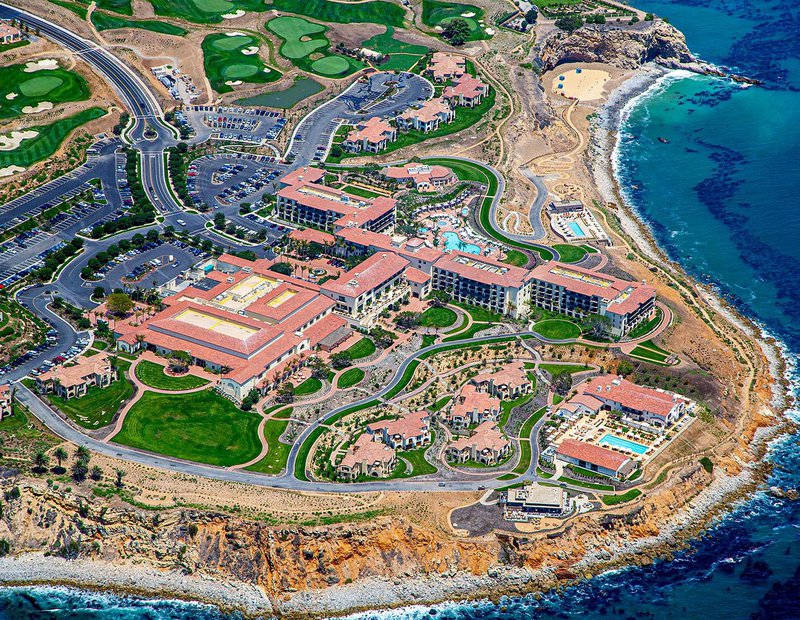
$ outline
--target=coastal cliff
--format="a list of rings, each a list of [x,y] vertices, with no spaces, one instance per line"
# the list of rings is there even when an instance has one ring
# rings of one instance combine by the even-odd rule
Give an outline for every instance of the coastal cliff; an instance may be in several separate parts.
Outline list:
[[[684,35],[668,23],[661,21],[639,22],[635,26],[609,24],[601,25],[586,25],[570,33],[557,31],[543,41],[539,51],[543,71],[548,71],[560,64],[570,62],[605,63],[624,69],[634,69],[647,63],[654,62],[670,69],[685,69],[705,72],[708,68],[696,59],[687,46]]]

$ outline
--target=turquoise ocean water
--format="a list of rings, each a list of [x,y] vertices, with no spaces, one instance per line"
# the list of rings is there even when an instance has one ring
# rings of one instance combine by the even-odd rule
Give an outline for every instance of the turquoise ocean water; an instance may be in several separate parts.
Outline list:
[[[643,1],[637,5],[666,17],[686,34],[690,47],[703,58],[764,82],[762,86],[745,89],[728,81],[676,73],[665,78],[634,103],[622,127],[616,170],[631,203],[652,227],[661,245],[692,274],[709,283],[783,342],[792,358],[800,354],[800,131],[800,2],[774,0]],[[359,614],[359,618],[399,619],[444,618],[450,619],[505,618],[579,619],[619,618],[761,620],[771,618],[800,619],[800,504],[761,493],[738,506],[674,561],[605,574],[557,595],[505,600],[499,605],[487,603],[452,604]],[[229,618],[206,606],[106,596],[66,589],[16,588],[0,590],[0,619],[163,620],[195,618],[201,620]],[[800,436],[790,436],[774,443],[769,457],[776,465],[770,484],[800,488]]]

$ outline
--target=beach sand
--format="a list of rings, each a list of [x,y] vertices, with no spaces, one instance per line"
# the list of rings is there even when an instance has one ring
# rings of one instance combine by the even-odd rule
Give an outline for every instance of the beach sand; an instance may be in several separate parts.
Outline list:
[[[590,101],[599,99],[603,96],[604,86],[611,79],[611,75],[606,71],[597,69],[590,69],[573,65],[567,70],[554,77],[551,84],[551,89],[554,93],[584,101]]]

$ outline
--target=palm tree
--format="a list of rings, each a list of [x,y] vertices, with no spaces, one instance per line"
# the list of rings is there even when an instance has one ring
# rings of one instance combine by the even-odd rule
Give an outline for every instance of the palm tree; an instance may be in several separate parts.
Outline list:
[[[34,461],[35,469],[40,472],[45,470],[49,464],[50,458],[42,449],[35,454]]]
[[[91,457],[90,451],[84,446],[79,446],[75,452],[75,457],[76,461],[82,462],[87,465]]]
[[[66,450],[63,446],[59,446],[54,450],[53,455],[56,460],[58,464],[58,468],[61,469],[63,460],[68,459],[68,454]]]

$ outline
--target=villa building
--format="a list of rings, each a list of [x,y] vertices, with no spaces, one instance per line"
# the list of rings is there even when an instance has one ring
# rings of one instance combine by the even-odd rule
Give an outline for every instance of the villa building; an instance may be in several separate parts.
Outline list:
[[[621,479],[631,474],[635,468],[635,462],[630,458],[619,452],[581,441],[572,439],[564,439],[556,450],[555,458],[565,463],[576,466],[616,479]]]
[[[407,163],[400,166],[382,168],[381,174],[386,178],[391,179],[400,184],[412,184],[417,191],[424,192],[436,191],[450,186],[457,182],[457,177],[449,168],[439,165],[430,165],[415,163]]]
[[[380,478],[390,476],[397,463],[395,449],[379,441],[373,441],[373,436],[368,433],[363,433],[348,450],[344,457],[336,467],[336,473],[338,478],[351,481],[356,479],[360,476],[366,476]]]
[[[582,394],[586,397],[596,399],[607,409],[620,411],[624,416],[638,422],[643,422],[661,428],[667,428],[673,425],[686,411],[691,401],[674,393],[637,385],[619,376],[613,375],[604,375],[593,378],[582,386]]]
[[[466,73],[466,62],[464,57],[445,52],[434,52],[425,71],[436,83],[440,83],[460,78]]]
[[[21,41],[23,37],[22,32],[16,27],[5,21],[0,21],[0,44],[7,45]]]
[[[641,283],[628,281],[604,274],[567,264],[556,262],[548,262],[534,268],[529,274],[532,285],[529,295],[530,303],[546,310],[576,317],[581,317],[590,314],[599,314],[608,318],[611,322],[610,331],[615,336],[622,336],[638,324],[650,319],[655,309],[656,293],[654,288]]]
[[[145,347],[167,357],[174,351],[185,351],[192,357],[192,362],[220,375],[217,387],[222,394],[239,403],[253,388],[262,393],[274,387],[302,362],[300,357],[327,343],[341,342],[350,332],[345,319],[332,313],[336,303],[320,292],[320,287],[310,282],[276,273],[270,269],[274,262],[265,259],[250,261],[223,253],[218,259],[210,259],[189,271],[188,277],[175,280],[163,301],[165,308],[153,315],[135,315],[126,320],[115,321],[113,326],[118,348],[131,352]]]
[[[357,321],[364,319],[368,314],[377,316],[384,308],[398,299],[406,290],[403,272],[410,263],[402,257],[390,252],[379,252],[369,257],[353,269],[342,274],[338,278],[325,282],[321,288],[321,292],[335,302],[335,311]]]
[[[566,493],[563,489],[556,487],[548,487],[537,484],[528,484],[521,488],[509,489],[506,493],[504,516],[508,521],[525,521],[532,516],[560,516],[569,510],[569,504]]]
[[[96,386],[102,388],[109,386],[117,377],[117,370],[113,367],[107,354],[102,353],[89,357],[78,356],[73,363],[68,365],[58,365],[37,377],[35,385],[38,392],[44,394],[54,394],[64,399],[78,398],[86,395],[90,386]]]
[[[485,392],[480,392],[472,383],[463,386],[458,395],[454,398],[446,415],[447,422],[455,429],[464,429],[471,425],[480,424],[486,421],[497,421],[501,408],[500,399]]]
[[[573,419],[585,415],[596,415],[603,407],[604,403],[593,396],[582,392],[580,392],[567,400],[559,404],[556,410],[556,414],[564,418]]]
[[[495,465],[502,461],[511,451],[510,441],[500,432],[495,421],[487,420],[479,425],[470,436],[457,439],[449,445],[446,452],[448,456],[452,461],[460,463],[470,461],[487,465]]]
[[[532,383],[522,362],[513,362],[498,369],[484,371],[471,379],[471,383],[481,392],[486,392],[492,396],[505,400],[512,400],[530,392],[532,388]]]
[[[383,443],[394,449],[404,451],[418,448],[429,444],[431,440],[430,421],[430,414],[425,411],[416,411],[405,415],[395,420],[385,420],[367,425],[367,431],[370,435],[379,436]]]
[[[419,108],[410,108],[396,117],[396,122],[399,128],[406,131],[414,130],[428,133],[437,130],[441,124],[451,123],[455,118],[455,112],[448,101],[442,98],[435,98],[427,101]]]
[[[447,292],[457,301],[483,307],[497,313],[518,318],[527,315],[531,274],[527,269],[511,266],[487,257],[483,257],[454,250],[441,256],[432,267],[433,289]]]
[[[343,149],[352,153],[366,152],[377,153],[385,149],[389,143],[395,141],[397,136],[397,130],[387,122],[382,120],[376,116],[358,124],[354,130],[349,133],[342,144]]]
[[[312,167],[302,167],[288,174],[281,179],[282,188],[277,192],[275,214],[280,218],[295,225],[311,227],[333,233],[346,228],[358,228],[379,232],[392,228],[394,224],[396,200],[383,196],[367,199],[353,195],[320,183],[325,173],[321,169]]]
[[[464,75],[457,79],[454,84],[445,88],[442,96],[454,106],[475,107],[479,105],[489,92],[489,86],[477,78],[468,75]]]
[[[13,403],[12,392],[10,386],[6,384],[7,385],[0,385],[0,420],[12,414],[13,410]]]

